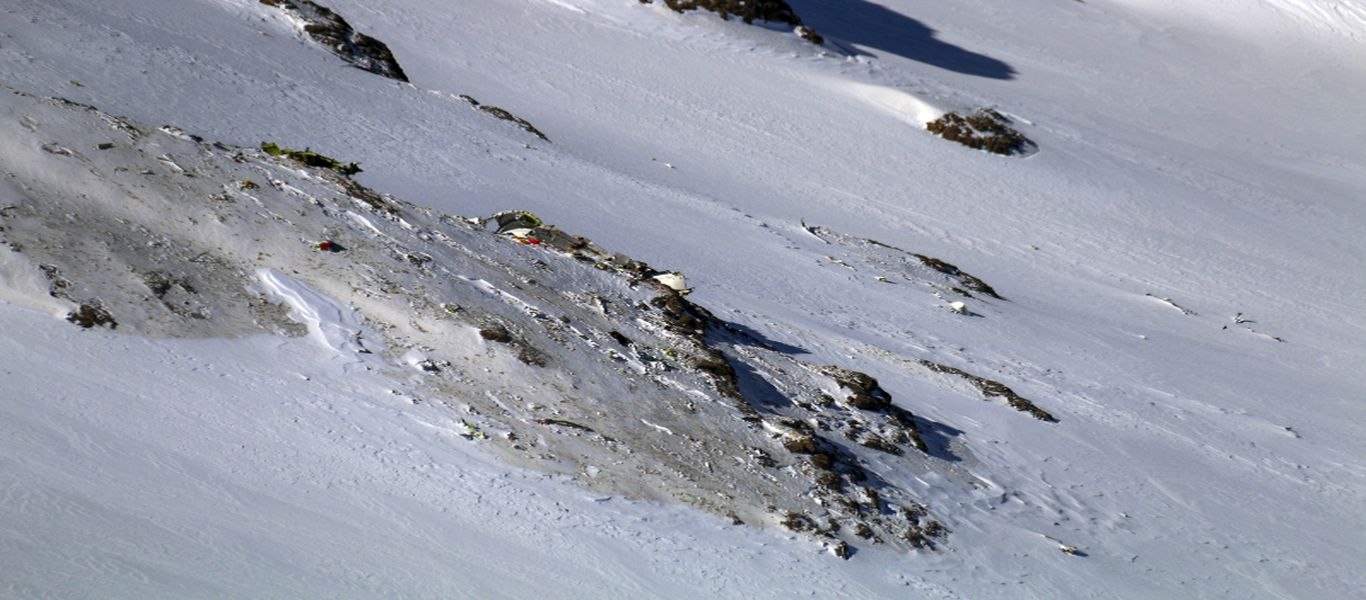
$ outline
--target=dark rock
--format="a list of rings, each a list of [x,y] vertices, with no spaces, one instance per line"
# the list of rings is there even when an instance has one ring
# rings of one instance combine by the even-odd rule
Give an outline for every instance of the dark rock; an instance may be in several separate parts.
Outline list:
[[[891,454],[898,455],[902,454],[902,449],[876,434],[867,433],[856,440],[860,445]]]
[[[866,410],[880,410],[891,406],[892,398],[886,391],[882,389],[876,380],[867,374],[830,365],[821,368],[821,372],[835,380],[841,387],[851,394],[846,398],[846,402],[855,407]]]
[[[980,109],[970,115],[964,116],[954,112],[947,113],[926,125],[927,130],[945,139],[959,143],[969,147],[1001,155],[1010,155],[1023,152],[1034,145],[1029,139],[1009,125],[1011,121],[993,109]]]
[[[478,109],[487,113],[499,119],[511,122],[523,129],[523,130],[536,136],[544,141],[549,141],[548,137],[528,121],[511,113],[507,110],[494,105],[482,104],[470,95],[460,95],[459,97]]]
[[[732,16],[740,18],[745,24],[750,24],[757,20],[761,21],[782,23],[796,27],[798,35],[810,42],[818,45],[823,44],[824,38],[809,27],[804,26],[802,21],[788,3],[783,0],[664,0],[665,5],[678,13],[700,9],[716,13],[723,19],[729,20]],[[641,3],[651,3],[653,0],[640,0]]]
[[[923,264],[938,272],[958,279],[964,287],[997,299],[1003,299],[993,288],[977,277],[963,271],[956,266],[939,259],[920,254],[912,254]],[[959,288],[953,288],[956,292]]]
[[[787,437],[783,442],[784,448],[795,454],[815,454],[820,450],[814,437],[802,435]]]
[[[117,328],[117,323],[113,316],[96,301],[95,303],[82,303],[78,308],[67,315],[66,320],[87,329],[99,326],[108,326],[111,330]]]
[[[835,467],[836,460],[831,454],[820,452],[813,452],[810,457],[812,465],[818,469],[829,471]]]
[[[788,511],[778,523],[788,529],[795,532],[805,531],[813,528],[814,526],[809,517],[800,513]]]
[[[357,31],[343,18],[330,9],[309,0],[260,0],[261,3],[294,13],[305,22],[304,30],[311,37],[345,61],[363,70],[403,82],[409,81],[387,45],[372,37]]]
[[[500,324],[492,324],[480,330],[480,335],[483,339],[498,343],[510,343],[513,339],[510,333],[506,327]]]
[[[588,432],[596,432],[591,427],[567,420],[547,418],[535,419],[534,422],[541,425],[546,425],[563,427]]]
[[[519,361],[530,366],[545,367],[549,364],[546,354],[537,349],[523,343],[518,346],[516,357]]]
[[[874,535],[873,530],[865,523],[860,521],[855,524],[853,533],[857,536],[864,539],[871,539]]]
[[[987,398],[996,397],[1002,397],[1012,408],[1029,414],[1039,420],[1052,423],[1059,422],[1056,417],[1020,396],[1012,389],[1002,383],[971,374],[963,370],[926,360],[922,360],[918,363],[934,372],[954,375],[967,380]]]
[[[825,488],[833,491],[837,491],[842,487],[843,481],[839,474],[826,470],[816,471],[814,479],[817,484]]]

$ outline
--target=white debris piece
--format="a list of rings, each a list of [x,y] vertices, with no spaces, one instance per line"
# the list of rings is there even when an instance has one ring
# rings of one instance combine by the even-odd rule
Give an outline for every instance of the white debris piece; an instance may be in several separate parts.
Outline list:
[[[656,275],[652,277],[652,279],[676,291],[683,292],[687,292],[691,291],[687,286],[685,278],[682,274],[675,272],[669,272]]]

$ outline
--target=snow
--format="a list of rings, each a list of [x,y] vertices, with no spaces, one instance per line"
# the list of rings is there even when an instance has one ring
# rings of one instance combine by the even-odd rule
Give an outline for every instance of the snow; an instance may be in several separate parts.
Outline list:
[[[677,507],[640,504],[592,494],[557,478],[509,469],[456,433],[465,431],[448,411],[389,393],[390,379],[324,360],[330,353],[305,339],[158,340],[83,331],[31,311],[0,303],[7,334],[1,338],[0,436],[5,440],[0,462],[0,595],[9,598],[176,597],[180,598],[381,596],[398,598],[643,596],[690,599],[701,594],[743,594],[761,599],[853,593],[876,596],[901,587],[886,558],[851,567],[829,560],[808,542],[765,530],[733,526],[717,517]]]
[[[320,346],[340,355],[349,355],[371,351],[358,343],[362,333],[360,321],[353,310],[318,292],[302,282],[269,268],[257,269],[257,277],[267,294],[284,302],[292,309],[289,317],[307,326],[310,338]]]
[[[53,315],[64,315],[73,308],[72,304],[47,295],[47,286],[42,280],[41,271],[30,260],[6,246],[0,246],[0,301],[49,313]]]
[[[1323,36],[1331,39],[1341,36],[1359,44],[1366,40],[1366,3],[1356,0],[1226,0],[1222,2],[1190,3],[1168,2],[1144,2],[1149,10],[1156,8],[1166,14],[1181,13],[1204,21],[1212,26],[1246,30],[1259,34],[1285,34],[1288,29],[1291,35],[1310,43],[1317,43]],[[1231,11],[1239,11],[1240,19],[1227,18]],[[1317,35],[1305,36],[1302,31],[1307,28]]]
[[[790,1],[833,45],[821,50],[784,33],[617,0],[323,1],[393,49],[413,87],[349,68],[301,38],[287,16],[251,0],[59,0],[0,5],[0,83],[250,147],[267,140],[361,162],[367,185],[460,215],[524,208],[602,245],[686,274],[695,301],[818,364],[836,363],[873,374],[899,402],[935,424],[960,457],[918,474],[926,502],[953,530],[945,551],[902,555],[871,546],[840,562],[803,539],[671,506],[627,502],[504,464],[462,437],[459,416],[433,403],[415,405],[407,374],[342,368],[327,357],[362,329],[346,302],[277,271],[259,283],[280,289],[315,337],[170,340],[84,331],[44,315],[63,313],[22,256],[0,249],[0,298],[39,310],[0,304],[0,524],[0,596],[166,596],[781,597],[905,597],[907,587],[927,597],[1354,597],[1366,584],[1366,405],[1366,237],[1366,169],[1359,98],[1366,96],[1366,10],[1353,0],[1100,1]],[[801,221],[944,259],[988,281],[1009,301],[961,300],[973,318],[952,314],[923,284],[925,270],[888,253],[812,237]],[[1002,159],[933,139],[920,126],[943,111],[997,106],[1040,147],[1027,159]],[[1061,418],[1056,426],[1039,423],[916,365],[925,358],[1004,382]],[[461,92],[504,107],[546,131],[547,144],[454,98]],[[531,310],[543,301],[467,275],[469,284]],[[0,141],[0,168],[27,170],[34,149]],[[689,433],[636,415],[650,436]]]

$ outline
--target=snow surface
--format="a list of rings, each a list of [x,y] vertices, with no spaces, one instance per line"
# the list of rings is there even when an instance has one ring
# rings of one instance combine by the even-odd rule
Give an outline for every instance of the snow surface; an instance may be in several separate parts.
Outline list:
[[[322,294],[300,281],[269,268],[257,269],[256,276],[268,295],[281,300],[291,308],[290,318],[305,325],[308,330],[308,337],[322,347],[344,357],[371,350],[358,343],[362,332],[360,321],[353,310]]]
[[[326,1],[360,30],[387,42],[415,85],[403,85],[349,67],[302,39],[283,15],[252,0],[0,1],[0,82],[249,147],[267,139],[361,162],[368,185],[453,213],[476,214],[521,207],[606,246],[686,273],[698,303],[812,358],[871,372],[906,407],[952,429],[943,433],[971,448],[977,489],[928,480],[928,502],[953,528],[947,550],[906,556],[871,548],[841,562],[777,531],[735,527],[681,508],[607,500],[467,451],[449,417],[392,396],[386,375],[340,371],[315,344],[278,338],[165,341],[83,331],[30,310],[0,304],[0,515],[0,595],[19,597],[563,596],[892,597],[1098,597],[1353,598],[1366,586],[1366,293],[1366,130],[1359,104],[1366,91],[1362,3],[1343,0],[1106,1],[966,0],[951,3],[791,0],[806,22],[832,40],[823,50],[783,33],[619,0]],[[976,318],[954,315],[868,254],[808,235],[800,220],[945,259],[990,282],[1009,302],[968,302]],[[940,112],[985,105],[1014,116],[1041,150],[1027,159],[1001,159],[933,139],[918,126]],[[1003,381],[1061,418],[1046,428],[913,366],[927,358]],[[547,132],[549,145],[454,98],[461,92],[506,108]],[[5,288],[31,270],[7,253],[0,260]],[[1058,544],[1078,545],[1087,556],[1058,553]],[[21,155],[6,147],[0,167]]]
[[[808,541],[731,524],[717,517],[681,508],[638,504],[581,490],[555,478],[509,469],[464,439],[448,411],[391,393],[392,379],[344,369],[309,339],[259,337],[242,340],[159,340],[81,331],[40,314],[0,303],[3,394],[0,398],[0,572],[0,596],[8,598],[296,598],[341,597],[448,598],[697,597],[702,594],[768,598],[841,595],[878,596],[897,589],[935,589],[898,572],[902,557],[884,556],[856,564],[833,560]]]

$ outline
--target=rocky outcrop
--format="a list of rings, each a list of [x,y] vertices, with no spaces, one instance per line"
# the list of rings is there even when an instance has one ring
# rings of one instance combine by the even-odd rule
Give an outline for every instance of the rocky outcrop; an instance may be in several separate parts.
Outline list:
[[[260,0],[261,3],[281,9],[302,22],[303,31],[311,38],[345,61],[363,70],[403,82],[408,82],[407,76],[386,44],[368,35],[358,32],[342,17],[330,9],[309,0]]]
[[[1039,420],[1052,423],[1057,423],[1058,419],[1048,412],[1040,408],[1030,401],[1020,396],[1011,388],[997,381],[984,378],[956,368],[926,360],[921,360],[920,364],[934,372],[952,375],[965,379],[981,392],[986,398],[1003,398],[1009,406],[1019,411],[1029,414]]]
[[[943,138],[972,148],[1006,156],[1025,153],[1034,147],[1034,143],[1012,126],[1009,119],[996,110],[987,108],[965,115],[954,112],[949,112],[925,125],[927,130]]]
[[[983,280],[960,269],[956,266],[940,259],[920,254],[911,253],[923,264],[938,272],[957,279],[962,288],[998,299],[1004,299],[995,290]]]
[[[486,104],[482,104],[474,98],[468,95],[460,95],[459,98],[465,101],[474,107],[499,119],[513,123],[525,131],[534,135],[544,141],[550,141],[547,136],[528,121],[511,113],[507,110],[500,107]]]
[[[63,301],[79,326],[128,335],[195,337],[304,334],[319,325],[291,319],[277,288],[284,280],[330,302],[328,312],[353,314],[356,326],[318,350],[417,382],[421,402],[445,404],[470,435],[461,436],[521,465],[567,475],[596,490],[635,498],[679,502],[751,523],[792,526],[835,547],[881,542],[903,548],[931,547],[947,532],[912,492],[916,474],[934,467],[914,418],[873,378],[855,371],[809,365],[791,351],[717,316],[659,278],[665,272],[514,211],[492,219],[452,217],[372,190],[351,178],[342,160],[210,143],[174,128],[150,128],[78,105],[6,91],[10,121],[0,121],[0,131],[34,153],[7,175],[24,194],[0,209],[0,241],[42,269],[51,298]]]
[[[908,251],[893,245],[872,239],[850,236],[821,226],[803,224],[806,231],[828,243],[862,251],[860,255],[843,258],[827,256],[827,260],[847,268],[871,270],[884,281],[892,282],[894,277],[906,280],[925,280],[925,268],[942,276],[945,282],[933,285],[941,290],[969,298],[976,294],[1000,300],[1006,299],[991,286],[981,279],[944,260],[923,254]]]
[[[717,14],[723,19],[738,18],[747,24],[759,21],[781,23],[792,26],[800,37],[816,45],[824,45],[824,38],[811,28],[806,26],[789,4],[783,0],[663,0],[664,4],[674,11],[681,13],[693,10],[706,10]],[[651,4],[654,0],[638,0],[644,4]]]

